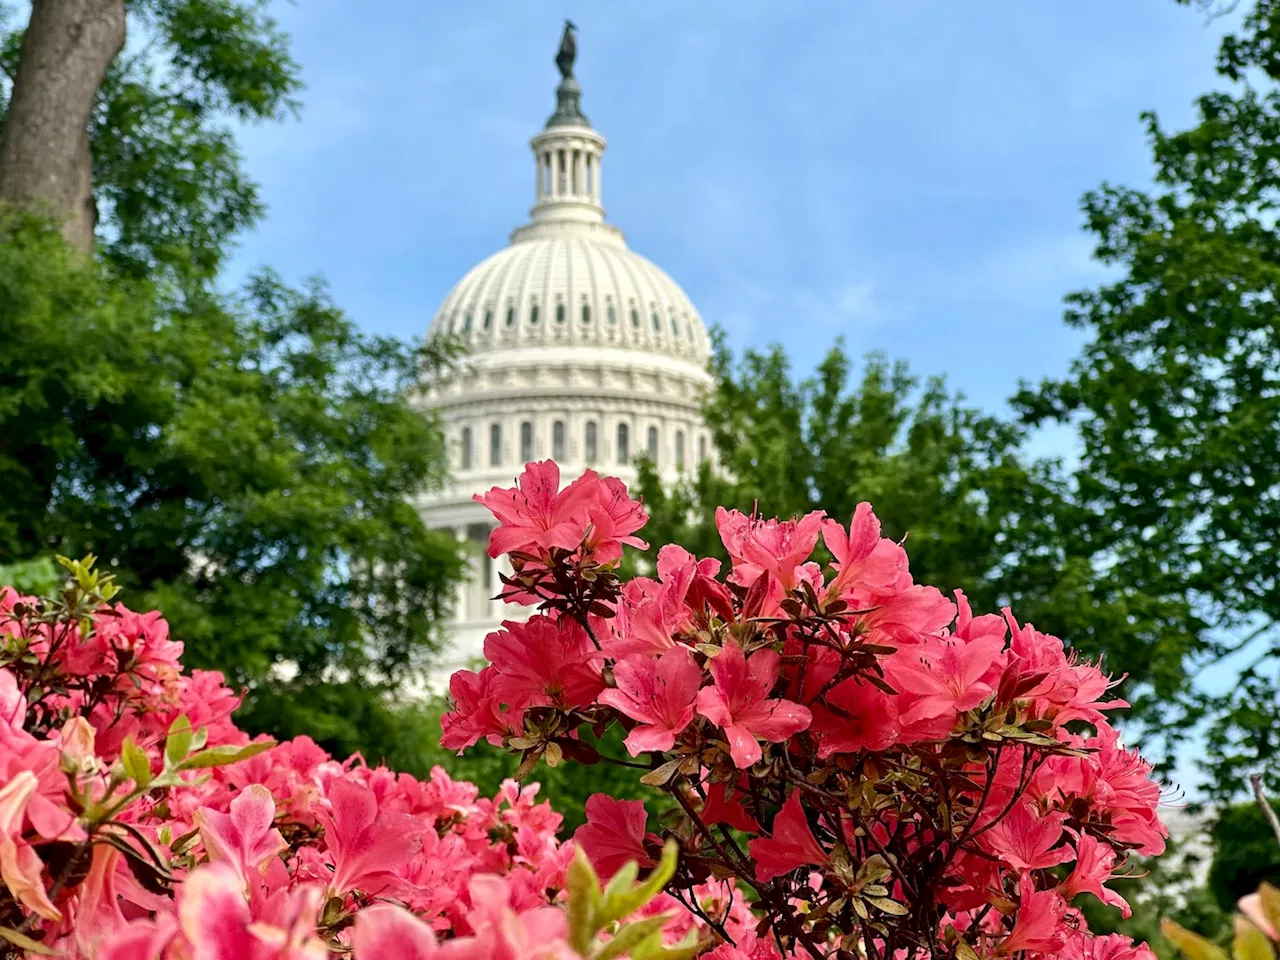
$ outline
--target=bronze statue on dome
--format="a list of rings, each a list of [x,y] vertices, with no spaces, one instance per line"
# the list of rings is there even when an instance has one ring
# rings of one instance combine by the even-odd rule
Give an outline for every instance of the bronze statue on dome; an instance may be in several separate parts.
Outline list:
[[[573,67],[576,56],[576,41],[573,33],[577,28],[571,21],[566,19],[559,49],[555,59],[556,66],[564,79],[573,78]]]

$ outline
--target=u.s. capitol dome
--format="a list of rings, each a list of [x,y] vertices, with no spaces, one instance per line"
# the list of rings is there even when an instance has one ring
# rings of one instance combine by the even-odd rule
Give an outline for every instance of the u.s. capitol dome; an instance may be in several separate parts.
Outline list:
[[[712,381],[707,369],[711,343],[702,319],[684,291],[662,269],[628,247],[621,230],[607,222],[602,202],[602,162],[606,141],[580,110],[580,89],[572,73],[573,35],[567,28],[557,61],[562,73],[555,111],[532,141],[536,194],[528,222],[511,232],[508,245],[470,270],[445,297],[429,328],[429,336],[449,335],[464,342],[467,352],[460,374],[428,389],[422,402],[439,415],[451,448],[451,484],[421,502],[429,526],[450,528],[470,546],[472,577],[456,599],[442,676],[480,656],[484,636],[521,611],[496,600],[504,561],[491,561],[484,552],[493,519],[471,496],[495,486],[510,486],[528,460],[555,459],[566,482],[589,467],[632,483],[637,455],[649,457],[667,482],[712,456],[711,439],[700,415],[701,400]]]

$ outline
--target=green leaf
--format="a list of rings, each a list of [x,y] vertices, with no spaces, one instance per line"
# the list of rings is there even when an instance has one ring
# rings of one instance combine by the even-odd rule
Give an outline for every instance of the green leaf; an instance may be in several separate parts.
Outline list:
[[[1274,952],[1269,938],[1260,930],[1245,918],[1238,915],[1235,919],[1235,931],[1233,941],[1233,950],[1234,960],[1275,960]]]
[[[674,875],[677,863],[678,847],[674,840],[668,840],[664,847],[662,857],[644,882],[631,889],[627,889],[636,875],[634,864],[630,864],[629,878],[625,884],[616,889],[613,881],[605,892],[600,910],[602,920],[607,923],[627,917],[654,898]],[[615,881],[628,872],[625,866],[614,879]]]
[[[581,847],[577,847],[570,865],[566,873],[567,905],[569,944],[580,954],[586,954],[594,936],[602,926],[597,920],[601,894],[598,876]]]
[[[631,953],[632,960],[689,960],[700,953],[706,946],[697,930],[691,930],[680,942],[668,946],[663,944],[661,936],[641,943],[634,947]]]
[[[1190,960],[1228,960],[1227,953],[1205,938],[1186,930],[1171,920],[1163,919],[1161,923],[1161,932]]]
[[[866,901],[881,911],[894,916],[906,916],[909,912],[908,907],[892,899],[881,897],[865,897]]]
[[[43,944],[30,938],[24,934],[10,928],[0,926],[0,939],[6,940],[23,951],[44,956],[53,956],[55,951]]]
[[[274,740],[251,743],[243,746],[224,745],[206,749],[191,755],[179,765],[179,770],[203,769],[231,764],[265,752],[276,745]]]
[[[187,757],[191,749],[193,733],[189,718],[184,714],[175,719],[169,728],[164,750],[166,765],[176,767]]]
[[[1264,881],[1260,885],[1257,892],[1264,916],[1274,929],[1280,931],[1280,890],[1271,884]]]
[[[655,937],[660,943],[662,929],[671,918],[670,914],[660,914],[622,925],[614,934],[609,941],[591,954],[591,960],[610,960],[633,950],[643,942]]]
[[[153,775],[149,757],[136,743],[131,733],[125,738],[121,750],[121,762],[126,774],[135,784],[138,789],[144,790],[152,783]]]

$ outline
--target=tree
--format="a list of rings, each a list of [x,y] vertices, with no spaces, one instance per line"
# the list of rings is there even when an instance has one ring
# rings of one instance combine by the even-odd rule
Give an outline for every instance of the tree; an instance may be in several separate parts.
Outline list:
[[[1274,213],[1280,200],[1280,89],[1280,1],[1258,0],[1221,47],[1217,70],[1232,87],[1198,98],[1198,123],[1187,131],[1168,133],[1153,113],[1143,115],[1155,162],[1155,187],[1147,191],[1107,184],[1083,198],[1087,228],[1097,238],[1096,257],[1120,272],[1116,280],[1069,296],[1066,320],[1092,337],[1065,378],[1023,389],[1016,401],[1026,423],[1069,422],[1079,426],[1084,458],[1074,480],[1093,551],[1113,558],[1113,574],[1120,582],[1183,590],[1202,625],[1187,652],[1190,679],[1235,651],[1247,659],[1240,681],[1222,695],[1191,688],[1165,711],[1166,728],[1182,736],[1200,720],[1207,726],[1207,761],[1214,799],[1224,800],[1244,787],[1244,770],[1266,764],[1269,787],[1280,785],[1277,661],[1280,614],[1280,325],[1277,321],[1280,253]]]
[[[224,669],[233,683],[251,687],[245,722],[257,728],[259,715],[284,722],[291,712],[354,712],[324,688],[351,692],[366,710],[386,690],[411,680],[439,640],[436,627],[462,565],[452,536],[425,528],[411,500],[443,479],[444,441],[436,423],[411,403],[410,388],[446,362],[436,347],[419,352],[390,339],[361,335],[318,286],[294,290],[268,272],[257,276],[240,298],[188,297],[180,307],[156,297],[150,285],[118,278],[76,257],[49,226],[13,215],[0,221],[0,335],[13,346],[0,359],[0,550],[0,565],[55,552],[77,556],[96,552],[140,603],[163,605],[193,667]]]
[[[46,0],[33,6],[32,20],[25,30],[0,31],[0,67],[12,90],[0,88],[0,199],[26,204],[37,191],[29,172],[68,165],[81,171],[58,182],[68,184],[63,201],[51,197],[57,212],[90,209],[96,221],[96,251],[101,258],[125,275],[168,281],[182,288],[211,282],[237,235],[264,213],[254,184],[246,177],[228,120],[252,121],[281,120],[296,109],[300,81],[285,38],[258,0]],[[34,60],[26,54],[57,42],[68,19],[97,13],[106,19],[126,10],[131,47],[108,57],[97,84],[88,91],[88,72],[75,92],[55,82],[59,71],[75,69],[79,60]],[[81,165],[92,155],[92,197],[85,198],[91,180]],[[49,124],[65,125],[69,129],[41,140]],[[113,26],[96,22],[87,33],[97,37]],[[56,109],[50,105],[53,96],[68,98]],[[0,28],[4,27],[4,4],[0,2]],[[29,103],[26,119],[19,107]],[[50,153],[32,158],[32,150]],[[76,246],[88,248],[82,235]]]
[[[639,487],[652,518],[645,535],[654,542],[677,541],[700,555],[726,557],[714,524],[714,505],[787,517],[818,509],[847,522],[859,500],[873,502],[888,537],[903,539],[919,582],[963,589],[976,608],[997,609],[1010,604],[1037,627],[1063,637],[1088,656],[1106,655],[1108,665],[1128,671],[1127,688],[1136,692],[1135,713],[1142,715],[1158,698],[1170,696],[1181,687],[1181,660],[1194,632],[1180,595],[1164,583],[1158,593],[1139,581],[1117,582],[1098,560],[1087,534],[1088,513],[1077,510],[1060,464],[1023,456],[1024,428],[968,406],[937,377],[922,384],[905,366],[875,354],[867,358],[858,381],[843,346],[837,343],[810,378],[797,379],[781,346],[735,358],[720,340],[712,360],[718,383],[703,409],[720,457],[720,469],[703,465],[696,476],[665,490],[650,465],[642,465]],[[1136,687],[1146,680],[1147,695]]]
[[[0,200],[23,206],[41,206],[62,225],[67,242],[84,251],[91,250],[96,219],[92,195],[92,161],[88,125],[98,91],[112,62],[123,47],[126,39],[126,16],[124,0],[46,0],[32,4],[30,22],[24,36],[18,70],[13,76],[13,89],[0,138]]]
[[[137,596],[172,607],[175,634],[187,642],[189,663],[221,669],[251,690],[242,721],[255,728],[271,722],[298,733],[304,717],[327,716],[328,745],[380,755],[393,748],[392,717],[369,723],[363,740],[343,718],[386,712],[385,690],[411,677],[438,639],[433,624],[460,568],[452,541],[425,529],[408,501],[442,477],[443,440],[433,423],[413,408],[405,390],[420,376],[439,372],[444,352],[420,353],[390,340],[361,336],[317,284],[298,291],[263,272],[236,298],[217,295],[213,284],[237,234],[263,214],[256,187],[246,175],[228,120],[280,120],[297,106],[298,74],[285,39],[258,0],[48,0],[35,5],[25,30],[0,31],[0,65],[11,84],[0,89],[3,134],[0,175],[18,212],[0,213],[0,329],[11,349],[0,362],[0,479],[6,494],[0,510],[0,564],[99,549]],[[27,211],[55,216],[83,252],[83,219],[74,218],[90,182],[81,162],[91,154],[96,263],[77,263]],[[32,165],[75,170],[76,197],[32,196]],[[121,56],[99,41],[126,12],[130,46]],[[73,40],[81,45],[51,59],[40,52]]]

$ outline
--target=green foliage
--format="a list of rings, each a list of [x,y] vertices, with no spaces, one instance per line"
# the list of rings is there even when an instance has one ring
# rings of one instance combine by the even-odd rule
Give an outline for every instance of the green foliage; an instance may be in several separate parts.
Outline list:
[[[389,339],[362,336],[316,284],[298,291],[265,272],[234,300],[201,294],[176,305],[156,299],[150,288],[77,261],[46,225],[6,215],[0,221],[0,337],[21,347],[0,354],[0,487],[0,564],[59,551],[76,555],[96,551],[116,572],[134,607],[163,609],[192,666],[225,670],[233,682],[257,688],[284,669],[293,677],[283,689],[273,686],[272,715],[319,708],[302,696],[335,679],[384,691],[411,678],[438,641],[435,626],[462,566],[453,537],[425,529],[411,499],[443,479],[444,441],[435,423],[412,405],[407,392],[421,372],[431,377],[449,359],[433,348],[421,353]],[[243,722],[255,728],[262,696],[255,691]],[[335,724],[346,711],[334,702]]]
[[[1274,214],[1280,199],[1280,90],[1276,40],[1280,35],[1280,1],[1258,0],[1220,50],[1219,71],[1236,86],[1198,98],[1198,124],[1176,134],[1163,129],[1154,113],[1144,117],[1155,160],[1157,187],[1148,192],[1107,184],[1085,196],[1083,207],[1099,260],[1117,269],[1117,280],[1069,296],[1067,320],[1092,336],[1065,379],[1025,389],[1016,400],[1027,422],[1062,421],[1079,425],[1084,459],[1075,481],[1093,549],[1115,559],[1114,577],[1134,590],[1161,595],[1180,588],[1202,619],[1186,651],[1190,676],[1236,649],[1251,650],[1240,682],[1219,696],[1193,692],[1164,705],[1162,720],[1174,738],[1206,720],[1208,766],[1214,799],[1227,799],[1243,787],[1245,769],[1270,766],[1269,787],[1280,786],[1275,761],[1280,744],[1280,703],[1275,640],[1280,611],[1280,335],[1276,306],[1280,254]]]
[[[41,556],[31,559],[9,564],[0,564],[0,585],[10,585],[25,595],[45,596],[57,588],[61,579],[56,562],[52,556]]]
[[[1090,930],[1098,934],[1121,933],[1139,942],[1147,942],[1161,960],[1172,960],[1179,955],[1174,944],[1161,930],[1163,921],[1172,920],[1187,929],[1198,931],[1219,946],[1229,945],[1232,934],[1231,911],[1233,904],[1224,910],[1205,886],[1192,884],[1188,874],[1192,866],[1172,842],[1165,854],[1160,857],[1132,859],[1129,870],[1133,878],[1112,881],[1107,885],[1128,900],[1133,912],[1130,918],[1124,919],[1117,910],[1088,895],[1078,896],[1074,902],[1082,911]]]
[[[1215,853],[1208,875],[1208,887],[1222,910],[1232,910],[1240,898],[1255,891],[1262,882],[1280,883],[1280,850],[1262,811],[1254,802],[1227,806],[1219,814],[1213,826],[1213,841]]]
[[[724,466],[719,477],[706,467],[673,490],[663,490],[651,466],[642,464],[639,487],[653,518],[644,533],[653,543],[678,542],[701,554],[725,557],[714,526],[715,504],[786,517],[820,509],[846,522],[859,501],[871,501],[888,537],[904,538],[916,580],[949,588],[960,587],[980,611],[1011,605],[1021,619],[1063,637],[1087,655],[1103,655],[1129,671],[1129,685],[1146,679],[1159,697],[1177,691],[1182,681],[1181,659],[1192,639],[1186,606],[1173,583],[1150,591],[1144,583],[1115,581],[1090,538],[1089,514],[1076,508],[1060,465],[1023,456],[1024,429],[972,408],[937,377],[922,383],[901,363],[870,355],[858,376],[839,342],[809,379],[796,378],[781,347],[734,357],[720,340],[712,363],[719,382],[704,409]]]

